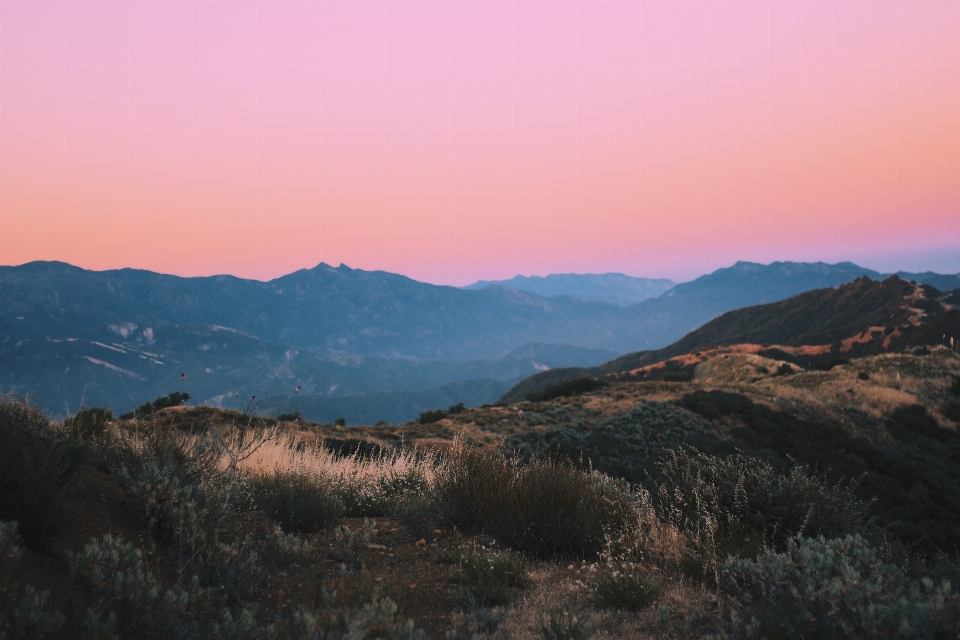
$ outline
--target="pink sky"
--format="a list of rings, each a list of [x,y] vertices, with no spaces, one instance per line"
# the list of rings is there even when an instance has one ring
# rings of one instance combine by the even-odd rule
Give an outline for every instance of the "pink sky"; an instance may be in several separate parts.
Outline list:
[[[949,257],[931,266],[960,272],[960,2],[863,0],[466,1],[87,1],[0,0],[0,265],[58,259],[96,270],[130,266],[183,275],[226,273],[263,280],[322,262],[398,272],[429,282],[453,284],[525,274],[622,271],[634,275],[686,279],[739,260],[857,260],[866,265],[911,255],[909,268],[924,268],[924,255]]]

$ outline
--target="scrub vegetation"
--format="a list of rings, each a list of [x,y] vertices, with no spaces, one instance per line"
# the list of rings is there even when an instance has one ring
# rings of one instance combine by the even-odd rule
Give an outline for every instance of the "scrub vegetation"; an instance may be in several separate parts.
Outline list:
[[[723,357],[677,379],[581,384],[512,405],[446,409],[417,422],[358,428],[269,419],[250,407],[234,412],[169,403],[122,419],[97,406],[57,423],[22,400],[0,400],[0,636],[14,638],[695,638],[956,638],[960,632],[960,471],[956,415],[960,358],[945,348],[924,352],[858,357],[828,368],[808,369],[760,358]]]

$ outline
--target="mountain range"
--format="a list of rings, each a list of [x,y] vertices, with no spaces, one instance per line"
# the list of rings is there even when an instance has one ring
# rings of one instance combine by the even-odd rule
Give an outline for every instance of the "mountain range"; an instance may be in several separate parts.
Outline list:
[[[864,275],[880,275],[852,264],[778,263],[763,265],[741,262],[627,307],[565,295],[547,297],[501,285],[465,289],[421,283],[397,274],[322,265],[264,282],[225,276],[185,278],[131,269],[95,272],[56,262],[37,262],[15,267],[0,267],[0,390],[18,395],[31,394],[42,407],[59,415],[75,411],[81,403],[106,405],[123,412],[159,395],[186,388],[197,401],[229,406],[237,399],[271,392],[263,408],[299,407],[306,416],[327,422],[341,416],[351,422],[412,419],[421,411],[463,401],[472,405],[493,401],[519,380],[548,369],[597,366],[621,354],[664,347],[716,316],[736,308],[779,300],[811,289],[836,286]],[[960,284],[960,277],[935,274],[904,274],[918,281]]]
[[[498,285],[547,297],[566,296],[582,300],[607,302],[621,307],[625,307],[648,299],[657,297],[674,287],[676,283],[666,279],[656,279],[638,278],[619,273],[605,274],[553,274],[543,277],[518,275],[508,280],[492,281],[482,280],[463,288],[470,290],[475,290]]]
[[[944,293],[933,287],[891,276],[883,280],[873,280],[865,276],[840,286],[809,291],[778,302],[748,307],[728,312],[712,320],[667,347],[628,354],[593,368],[567,368],[537,374],[515,385],[499,402],[514,402],[533,392],[569,380],[586,376],[610,379],[650,379],[679,380],[692,377],[697,365],[720,354],[750,354],[795,364],[805,368],[829,365],[851,358],[932,345],[960,344],[960,289]]]

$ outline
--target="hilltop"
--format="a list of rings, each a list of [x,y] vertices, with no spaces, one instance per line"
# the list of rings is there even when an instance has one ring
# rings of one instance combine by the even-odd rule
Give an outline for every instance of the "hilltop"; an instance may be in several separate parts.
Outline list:
[[[840,358],[902,350],[916,346],[946,344],[951,338],[960,342],[960,313],[956,308],[960,295],[957,291],[942,293],[930,286],[913,283],[892,276],[881,282],[864,277],[837,287],[806,292],[780,302],[750,307],[725,313],[665,348],[628,354],[593,368],[578,368],[535,375],[517,385],[500,400],[506,402],[522,399],[526,394],[552,384],[582,376],[650,378],[691,376],[696,365],[720,353],[751,353],[808,367]]]

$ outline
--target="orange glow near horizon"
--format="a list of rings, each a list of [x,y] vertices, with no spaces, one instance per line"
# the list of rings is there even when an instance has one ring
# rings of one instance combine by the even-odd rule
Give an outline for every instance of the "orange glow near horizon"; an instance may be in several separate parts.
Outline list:
[[[840,260],[939,250],[955,251],[960,271],[960,8],[956,1],[758,0],[388,1],[170,1],[0,0],[0,265],[56,259],[92,269],[135,267],[182,275],[227,273],[264,280],[323,262],[399,272],[424,281],[453,284],[525,274],[620,271],[634,275],[684,279],[739,260]]]

